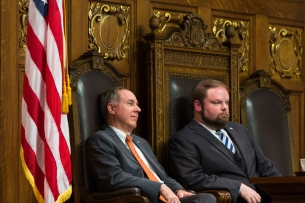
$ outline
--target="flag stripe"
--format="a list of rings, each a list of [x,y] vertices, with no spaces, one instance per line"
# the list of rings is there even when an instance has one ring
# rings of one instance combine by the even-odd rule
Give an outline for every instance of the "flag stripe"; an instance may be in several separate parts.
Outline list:
[[[49,0],[49,8],[50,12],[49,21],[49,25],[51,29],[56,42],[58,48],[58,52],[60,57],[60,61],[63,62],[63,50],[64,52],[63,45],[63,28],[62,24],[58,25],[60,21],[61,18],[59,8],[57,4],[56,0]]]
[[[55,197],[59,196],[59,192],[57,188],[57,182],[58,181],[54,180],[54,174],[56,174],[56,165],[55,160],[47,142],[45,135],[44,126],[45,122],[44,117],[44,112],[42,108],[40,107],[39,100],[36,96],[35,94],[32,90],[28,82],[26,75],[25,74],[24,81],[24,90],[28,93],[23,95],[25,102],[27,105],[27,110],[37,127],[38,131],[38,135],[35,135],[35,137],[40,136],[40,137],[43,141],[44,145],[44,159],[47,160],[44,164],[45,164],[45,172],[46,178],[51,189],[54,197]],[[31,140],[31,137],[27,138]],[[43,180],[38,180],[41,181],[45,181]],[[35,152],[38,153],[40,152]]]
[[[34,189],[35,196],[39,202],[62,202],[68,199],[71,194],[71,187],[72,179],[70,153],[69,138],[69,131],[67,119],[67,115],[63,115],[61,111],[64,67],[65,47],[64,41],[63,0],[30,0],[29,5],[26,60],[25,69],[22,106],[22,116],[21,137],[22,151],[21,155],[25,172]],[[34,179],[32,182],[30,177]]]

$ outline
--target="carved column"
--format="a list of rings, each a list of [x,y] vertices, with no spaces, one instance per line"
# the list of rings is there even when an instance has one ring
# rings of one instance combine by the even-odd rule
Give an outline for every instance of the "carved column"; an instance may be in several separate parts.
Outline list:
[[[239,58],[238,49],[240,48],[241,44],[237,42],[234,41],[233,38],[235,35],[235,30],[233,26],[229,25],[226,28],[225,32],[227,39],[223,44],[223,45],[228,47],[231,53],[230,64],[230,86],[231,87],[230,98],[231,104],[230,102],[231,116],[231,120],[234,122],[240,122],[240,114],[239,87],[239,69],[240,71],[239,62]]]
[[[164,61],[163,47],[164,45],[163,41],[166,37],[158,32],[158,28],[160,27],[161,23],[160,19],[155,15],[150,18],[149,25],[152,31],[144,37],[146,41],[145,49],[146,51],[146,57],[147,79],[147,88],[148,102],[147,106],[148,112],[148,140],[151,144],[154,152],[160,163],[164,166],[166,165],[165,160],[161,158],[163,154],[167,154],[166,149],[163,145],[163,139],[165,135],[164,130],[163,115],[165,111],[163,103],[164,103],[164,95],[159,92],[158,89],[163,88],[162,85],[164,71],[162,69]],[[159,94],[157,95],[157,91]]]

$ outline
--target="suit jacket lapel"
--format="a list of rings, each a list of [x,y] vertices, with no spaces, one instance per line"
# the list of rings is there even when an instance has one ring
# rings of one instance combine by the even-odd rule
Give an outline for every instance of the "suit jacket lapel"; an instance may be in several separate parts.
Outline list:
[[[122,141],[116,134],[112,129],[112,128],[108,126],[109,127],[105,128],[105,132],[106,132],[111,136],[112,136],[113,139],[125,154],[128,158],[135,162],[139,165],[138,161],[135,158],[131,152]]]
[[[138,140],[133,134],[129,135],[133,138],[133,142],[141,151],[144,155],[147,160],[153,168],[155,172],[159,177],[162,180],[166,182],[165,180],[167,180],[163,173],[162,172],[159,168],[159,167],[155,162],[151,156],[147,151],[145,147],[143,147],[143,146],[140,140]],[[107,132],[113,139],[125,154],[129,159],[133,161],[141,167],[141,166],[135,158],[132,153],[121,140],[112,129],[112,128],[108,126],[108,127],[105,128],[105,132]]]
[[[214,146],[225,156],[229,159],[236,165],[237,165],[232,155],[231,157],[226,147],[209,131],[204,127],[198,123],[196,122],[198,121],[193,120],[190,124],[190,128],[194,129],[198,135],[202,137],[209,142]]]

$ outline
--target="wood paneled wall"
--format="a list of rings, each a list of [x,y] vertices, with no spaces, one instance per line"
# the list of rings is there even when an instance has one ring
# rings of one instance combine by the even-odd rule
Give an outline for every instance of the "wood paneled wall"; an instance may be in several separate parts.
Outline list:
[[[154,14],[177,13],[181,14],[194,13],[201,15],[208,27],[208,33],[219,29],[221,22],[229,21],[237,24],[237,30],[246,31],[247,35],[244,39],[236,37],[242,44],[240,51],[240,56],[244,69],[240,69],[240,83],[256,70],[262,69],[274,75],[272,77],[292,92],[290,100],[292,108],[291,116],[292,120],[293,141],[295,146],[293,150],[298,158],[305,157],[305,139],[304,130],[305,98],[304,93],[305,89],[304,76],[304,53],[300,51],[304,47],[305,5],[304,0],[272,0],[264,1],[250,0],[246,1],[218,0],[203,0],[199,1],[191,0],[113,0],[106,1],[67,0],[69,16],[68,15],[69,42],[68,46],[69,62],[73,61],[89,49],[89,19],[88,15],[91,3],[96,4],[128,7],[129,33],[127,40],[128,48],[128,59],[112,59],[111,61],[122,73],[126,74],[126,86],[136,93],[142,110],[136,134],[148,139],[146,132],[148,122],[145,118],[147,114],[146,83],[145,56],[143,47],[144,41],[143,36],[151,31],[148,25],[150,17]],[[31,203],[36,201],[31,188],[23,173],[19,156],[20,142],[19,138],[21,114],[21,100],[24,65],[24,23],[22,19],[26,13],[25,7],[27,0],[12,1],[8,0],[1,0],[0,8],[1,12],[1,20],[0,86],[0,202],[14,203],[19,202]],[[295,160],[295,169],[299,168],[299,161]],[[116,29],[110,25],[106,29]],[[288,34],[279,31],[286,30]],[[273,53],[271,46],[275,46]],[[281,50],[275,48],[283,46]],[[284,56],[290,56],[295,59],[288,58]],[[287,51],[283,51],[284,47]]]

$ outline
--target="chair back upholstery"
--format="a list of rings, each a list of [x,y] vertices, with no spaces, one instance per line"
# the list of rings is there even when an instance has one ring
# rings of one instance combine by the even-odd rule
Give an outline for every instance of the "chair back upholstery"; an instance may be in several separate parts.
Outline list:
[[[191,108],[190,96],[190,92],[195,85],[199,82],[199,80],[172,78],[169,84],[170,88],[169,92],[170,102],[169,101],[170,107],[170,136],[172,136],[178,131],[182,129],[193,117],[193,112]]]
[[[73,178],[74,194],[81,192],[82,188],[86,188],[91,192],[95,192],[96,187],[90,173],[87,168],[86,157],[86,142],[87,138],[97,131],[102,129],[103,124],[105,124],[99,105],[99,94],[100,94],[110,88],[118,85],[122,85],[123,78],[124,76],[117,71],[111,64],[106,61],[104,61],[102,55],[92,51],[84,54],[77,60],[73,62],[69,68],[69,72],[71,80],[72,96],[72,113],[70,109],[70,117],[71,145],[73,168]]]
[[[279,170],[282,175],[287,176],[293,175],[291,150],[290,145],[290,118],[289,114],[291,109],[289,98],[290,93],[282,85],[271,79],[271,75],[269,75],[263,71],[258,71],[251,76],[249,80],[245,81],[241,86],[241,115],[242,123],[247,126],[248,130],[264,153],[274,164]]]
[[[225,83],[221,78],[210,76],[201,76],[201,78],[183,77],[185,78],[174,77],[170,77],[169,84],[169,124],[170,122],[169,131],[169,135],[173,137],[175,133],[183,128],[193,117],[193,111],[191,107],[191,103],[190,98],[191,92],[194,86],[201,80],[210,78],[211,79],[215,79],[220,80]]]

